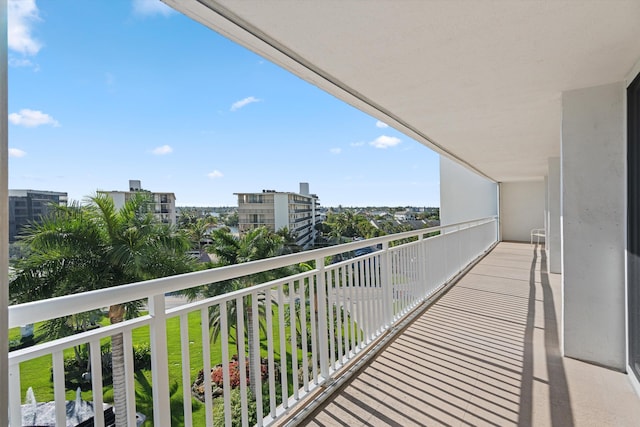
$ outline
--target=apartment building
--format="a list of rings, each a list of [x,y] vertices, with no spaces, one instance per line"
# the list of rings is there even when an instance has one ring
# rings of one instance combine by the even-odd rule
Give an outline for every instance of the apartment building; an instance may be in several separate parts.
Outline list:
[[[176,225],[176,207],[175,203],[176,199],[175,194],[171,192],[151,192],[142,188],[140,180],[129,180],[129,191],[98,191],[98,194],[105,194],[111,197],[114,201],[116,209],[124,206],[125,202],[131,198],[135,193],[146,192],[152,196],[151,211],[160,221],[167,224]]]
[[[296,243],[303,248],[308,248],[314,244],[316,236],[315,225],[320,221],[319,200],[317,195],[309,193],[309,183],[300,183],[299,193],[287,192],[281,192],[273,190],[264,190],[258,193],[234,193],[238,198],[238,216],[239,222],[238,227],[241,234],[256,227],[265,226],[274,232],[286,227],[296,239]]]
[[[30,223],[39,221],[42,217],[47,215],[55,205],[67,205],[68,196],[66,192],[60,192],[33,190],[9,190],[9,242],[14,242],[24,226]]]

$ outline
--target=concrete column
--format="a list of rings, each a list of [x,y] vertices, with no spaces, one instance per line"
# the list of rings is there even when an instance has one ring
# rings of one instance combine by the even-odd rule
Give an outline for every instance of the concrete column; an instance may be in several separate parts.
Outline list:
[[[561,181],[560,158],[556,157],[548,159],[548,215],[546,241],[546,245],[548,256],[548,264],[549,272],[554,273],[561,273],[562,269],[561,260],[562,256],[561,223]]]
[[[564,352],[568,356],[623,371],[626,363],[625,296],[626,194],[625,120],[624,84],[617,83],[566,92],[562,95],[562,140],[561,144],[563,287]]]

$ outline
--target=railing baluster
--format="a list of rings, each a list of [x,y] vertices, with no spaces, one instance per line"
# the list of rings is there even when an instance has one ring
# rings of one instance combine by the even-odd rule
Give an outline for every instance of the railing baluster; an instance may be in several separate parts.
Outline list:
[[[353,302],[357,304],[356,308],[357,322],[358,324],[356,329],[357,333],[357,342],[358,352],[364,345],[364,336],[365,330],[363,293],[360,272],[360,261],[354,263],[355,275],[355,284],[354,289],[356,293],[356,300]]]
[[[295,281],[290,283],[289,292],[289,297],[290,327],[290,342],[292,366],[293,396],[296,401],[299,399],[298,364],[297,355],[297,330],[296,321],[297,315],[295,305],[295,297],[296,293],[295,288]]]
[[[252,335],[250,345],[253,344],[253,375],[256,382],[250,386],[254,392],[254,397],[256,405],[257,421],[256,425],[261,427],[263,424],[263,405],[262,401],[261,372],[260,337],[259,320],[258,293],[259,292],[255,291],[251,294],[251,305],[250,309],[252,313]]]
[[[282,405],[286,410],[288,407],[288,383],[287,379],[288,375],[287,368],[286,338],[285,329],[285,318],[284,314],[285,310],[284,285],[280,285],[278,289],[278,305],[279,327],[280,357],[281,385]],[[289,282],[289,290],[293,284]]]
[[[316,258],[316,267],[318,271],[317,276],[318,314],[318,322],[319,346],[321,374],[324,382],[330,377],[328,355],[328,349],[327,300],[327,289],[325,277],[325,273],[324,258]]]
[[[327,307],[328,315],[327,313],[329,333],[329,357],[328,362],[331,373],[335,368],[335,354],[336,346],[335,342],[334,319],[334,283],[333,274],[334,270],[325,270],[325,277],[331,279],[326,281],[328,306]]]
[[[231,395],[230,397],[231,391],[230,370],[229,366],[230,362],[228,345],[229,341],[228,309],[227,305],[227,301],[219,302],[218,308],[220,315],[220,344],[222,361],[221,361],[223,377],[223,400],[225,419],[225,424],[230,426],[232,422]],[[236,340],[238,340],[238,332],[236,329]],[[210,375],[209,377],[209,382],[211,382]]]
[[[393,308],[394,304],[393,291],[393,285],[391,279],[391,256],[389,250],[388,242],[384,242],[382,248],[382,254],[380,257],[380,266],[382,282],[381,281],[383,296],[383,302],[385,313],[384,320],[385,328],[390,328],[393,318]]]
[[[301,341],[300,345],[302,350],[302,370],[304,374],[303,377],[303,388],[305,392],[309,391],[309,365],[307,353],[308,346],[307,327],[307,318],[306,314],[307,310],[307,302],[305,296],[305,280],[301,280],[299,286],[300,304],[300,309]],[[313,313],[310,313],[310,317],[312,317]]]
[[[205,421],[207,427],[213,427],[213,404],[211,392],[212,385],[211,378],[211,359],[209,323],[209,315],[208,308],[204,307],[200,311],[202,346],[203,368],[203,380],[205,404]],[[227,315],[223,316],[221,311],[221,319],[224,323]],[[222,328],[223,334],[225,329]]]
[[[244,337],[245,332],[244,315],[244,297],[239,295],[236,299],[236,314],[237,318],[236,335],[236,340],[238,344],[238,356],[240,380],[241,402],[242,424],[244,427],[248,426],[248,407],[247,386],[246,369],[247,371],[246,360],[245,342]]]
[[[105,427],[103,396],[103,385],[102,366],[101,347],[99,338],[90,341],[89,346],[91,365],[91,378],[93,399],[94,419],[94,426],[97,427]]]
[[[376,253],[373,259],[373,265],[374,287],[376,306],[376,316],[375,314],[377,329],[377,336],[383,332],[384,328],[385,319],[384,318],[383,299],[381,283],[379,271],[380,265],[380,256]]]
[[[56,425],[61,426],[66,426],[66,408],[64,364],[63,350],[53,352],[52,357],[54,390],[55,412]]]
[[[355,285],[355,269],[353,264],[349,264],[344,268],[348,268],[349,277],[347,283],[349,298],[349,317],[351,345],[351,349],[350,353],[356,354],[358,349],[356,343],[356,328],[360,326],[356,324],[356,316],[354,311],[357,311],[354,291]]]
[[[192,426],[192,411],[191,398],[190,358],[188,318],[188,313],[184,313],[180,315],[180,327],[181,349],[182,380],[183,396],[183,407],[184,423],[185,427],[189,427]]]
[[[271,418],[275,418],[276,414],[276,397],[275,374],[274,349],[273,313],[272,299],[273,295],[273,289],[269,287],[265,303],[266,318],[267,340],[268,373],[270,405],[270,414]]]
[[[375,307],[374,280],[372,273],[371,262],[372,264],[372,257],[368,255],[365,263],[367,275],[368,294],[369,322],[369,330],[370,340],[373,340],[377,334],[378,329],[376,324]]]
[[[305,278],[302,282],[303,284],[309,291],[309,298],[310,314],[312,358],[312,381],[316,386],[318,383],[318,361],[317,320],[317,295],[315,291],[314,280],[314,276]]]
[[[160,426],[170,424],[171,417],[169,395],[168,359],[167,342],[166,317],[165,298],[163,293],[149,298],[149,313],[152,320],[150,326],[151,356],[151,370],[153,389],[153,401],[154,423]]]
[[[22,413],[21,409],[22,399],[20,372],[20,363],[11,364],[9,370],[9,398],[10,420],[10,424],[12,427],[17,426],[22,426]]]
[[[125,374],[126,400],[128,425],[132,426],[136,424],[136,412],[135,389],[135,380],[134,371],[135,373],[133,358],[133,347],[131,331],[127,330],[122,333],[123,335],[124,360]],[[169,420],[162,420],[158,421],[158,425],[164,425],[164,423],[169,422]]]
[[[335,290],[336,294],[336,327],[338,336],[337,337],[338,354],[337,361],[339,366],[342,366],[344,353],[343,352],[343,327],[344,301],[343,294],[342,296],[344,282],[342,278],[341,272],[344,268],[339,268],[335,269],[334,268],[336,284]]]

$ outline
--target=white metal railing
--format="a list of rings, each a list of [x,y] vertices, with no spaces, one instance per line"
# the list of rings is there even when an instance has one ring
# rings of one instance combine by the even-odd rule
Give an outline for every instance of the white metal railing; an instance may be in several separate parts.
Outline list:
[[[152,364],[153,414],[156,426],[171,424],[169,384],[176,381],[182,384],[184,425],[193,426],[192,399],[193,369],[204,371],[204,391],[212,390],[212,361],[222,364],[222,403],[226,424],[230,426],[232,417],[230,364],[238,364],[242,425],[249,424],[249,403],[255,404],[258,425],[267,425],[285,414],[310,392],[338,373],[345,364],[494,244],[497,238],[497,222],[494,217],[474,221],[402,233],[289,255],[34,302],[9,307],[9,327],[16,327],[142,299],[148,300],[149,314],[137,318],[9,353],[10,397],[10,425],[20,425],[24,385],[20,379],[20,366],[42,356],[51,357],[56,413],[56,425],[66,425],[64,351],[79,345],[88,344],[91,362],[90,374],[94,408],[102,408],[104,400],[100,344],[116,334],[122,334],[124,339],[128,425],[136,425],[136,403],[133,354],[133,330],[148,325]],[[165,294],[242,277],[314,260],[316,266],[311,270],[214,297],[188,303],[169,309],[165,309]],[[169,378],[168,343],[180,342],[181,378]],[[379,249],[365,255],[326,265],[326,258],[367,247]],[[212,427],[214,399],[211,392],[204,392],[204,424]],[[214,343],[210,340],[211,313],[219,313],[220,336]],[[251,335],[237,341],[238,354],[246,356],[231,362],[229,342],[233,335],[243,337],[246,333]],[[249,366],[261,383],[252,399],[247,382]],[[179,319],[180,335],[167,337],[167,320]],[[201,345],[194,349],[189,330],[194,321],[198,324]],[[103,411],[96,411],[95,426],[104,426]],[[203,360],[194,367],[194,359]],[[254,363],[245,358],[248,353]]]

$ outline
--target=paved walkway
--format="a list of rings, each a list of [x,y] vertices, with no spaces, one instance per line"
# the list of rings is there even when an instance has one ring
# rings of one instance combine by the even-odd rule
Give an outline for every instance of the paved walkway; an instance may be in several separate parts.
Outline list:
[[[419,318],[349,384],[315,413],[305,424],[312,426],[554,426],[597,426],[640,427],[640,401],[633,391],[626,375],[559,356],[560,276],[545,273],[544,254],[539,247],[527,244],[501,243],[442,298]]]

